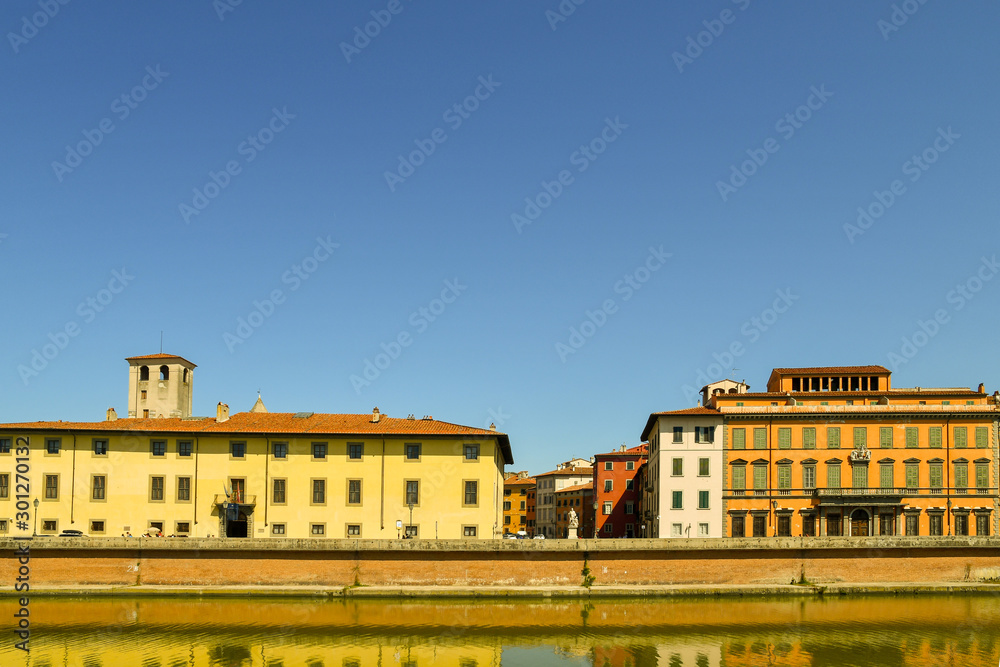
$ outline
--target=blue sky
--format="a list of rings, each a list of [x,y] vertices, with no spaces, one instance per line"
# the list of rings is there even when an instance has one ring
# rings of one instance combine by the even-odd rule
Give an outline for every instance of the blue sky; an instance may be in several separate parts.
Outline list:
[[[999,6],[990,2],[696,3],[526,2],[178,3],[36,2],[0,5],[4,211],[0,224],[3,326],[1,420],[101,420],[107,407],[126,408],[127,357],[165,350],[196,362],[195,413],[208,415],[219,400],[246,411],[260,390],[271,411],[412,413],[474,426],[495,423],[510,436],[517,468],[541,473],[561,461],[636,442],[650,412],[692,406],[692,389],[726,374],[761,390],[773,366],[884,364],[894,371],[895,386],[1000,386],[991,335],[997,326],[998,122]]]

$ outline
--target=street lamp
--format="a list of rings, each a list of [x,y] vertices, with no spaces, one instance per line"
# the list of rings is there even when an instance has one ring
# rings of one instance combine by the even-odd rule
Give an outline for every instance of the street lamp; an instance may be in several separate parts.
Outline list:
[[[40,502],[38,498],[33,499],[34,512],[33,537],[37,536],[37,525],[38,509]]]
[[[414,503],[410,502],[409,504],[408,502],[409,514],[410,514],[409,519],[409,524],[408,529],[412,527],[412,519],[413,513]]]

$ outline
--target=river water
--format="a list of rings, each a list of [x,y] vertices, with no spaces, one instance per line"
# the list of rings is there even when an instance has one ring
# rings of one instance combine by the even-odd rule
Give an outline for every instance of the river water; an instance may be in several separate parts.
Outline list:
[[[728,598],[664,600],[510,601],[363,600],[114,598],[67,599],[36,597],[30,599],[30,653],[14,648],[17,600],[0,597],[0,618],[4,619],[0,665],[107,667],[253,667],[358,667],[609,666],[709,667],[743,665],[769,665],[846,667],[856,665],[978,667],[1000,665],[1000,595],[926,596],[915,597],[781,598],[755,600]]]

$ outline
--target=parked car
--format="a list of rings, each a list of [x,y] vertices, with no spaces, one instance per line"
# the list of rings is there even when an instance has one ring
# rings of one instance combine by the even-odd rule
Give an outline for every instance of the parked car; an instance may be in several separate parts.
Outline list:
[[[518,539],[517,535],[513,533],[506,533],[503,535],[503,539]]]
[[[538,534],[533,537],[533,539],[537,540],[541,540],[546,538],[545,537],[544,534]]]
[[[65,529],[60,532],[59,537],[83,537],[83,533],[81,530],[71,529]]]

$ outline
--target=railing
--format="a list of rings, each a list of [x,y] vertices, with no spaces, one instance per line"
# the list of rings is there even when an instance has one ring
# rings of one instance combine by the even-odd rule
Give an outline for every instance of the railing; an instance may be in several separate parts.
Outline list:
[[[234,499],[235,495],[228,498],[223,494],[218,494],[214,496],[214,505],[224,505],[228,503],[235,503],[243,505],[256,505],[256,495],[249,495],[243,494],[239,500]]]
[[[847,496],[901,496],[908,495],[907,489],[895,487],[891,488],[871,487],[873,488],[847,488],[825,489],[816,489],[815,494],[820,497]]]

